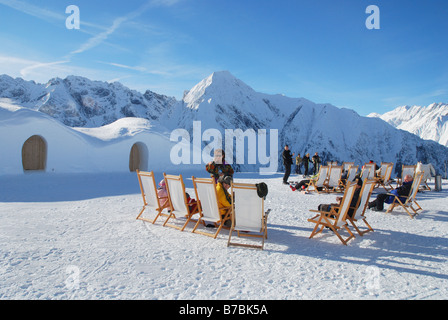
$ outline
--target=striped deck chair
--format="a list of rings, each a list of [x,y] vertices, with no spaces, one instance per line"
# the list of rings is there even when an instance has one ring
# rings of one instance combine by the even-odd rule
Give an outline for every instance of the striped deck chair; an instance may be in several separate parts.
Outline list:
[[[363,184],[362,189],[361,187],[359,198],[354,213],[352,217],[348,216],[346,217],[352,225],[358,233],[358,234],[362,236],[366,233],[370,231],[374,231],[372,227],[368,223],[365,216],[365,211],[368,206],[368,203],[376,182],[373,180],[366,180]],[[361,231],[356,223],[361,220],[362,220],[367,227],[367,230]]]
[[[340,205],[336,207],[332,206],[330,211],[309,210],[312,212],[317,212],[318,214],[312,218],[308,219],[308,221],[314,223],[315,225],[309,238],[313,238],[317,234],[321,233],[325,227],[330,228],[343,244],[347,245],[348,241],[355,237],[348,227],[346,218],[357,184],[348,182],[343,196]],[[349,233],[349,236],[344,239],[339,231],[343,228]]]
[[[164,176],[171,210],[166,220],[163,225],[178,229],[181,231],[183,231],[190,221],[196,221],[192,220],[192,216],[198,212],[198,206],[196,205],[194,210],[190,211],[189,205],[193,205],[195,203],[188,203],[186,194],[185,187],[183,180],[182,175],[177,176],[173,175],[168,175],[164,173]],[[172,223],[170,223],[174,220],[181,221],[180,217],[185,217],[187,221],[183,222],[183,220],[180,225]]]
[[[389,206],[386,213],[392,212],[395,207],[400,207],[404,209],[412,219],[416,215],[417,215],[419,210],[423,210],[416,200],[416,195],[419,189],[420,184],[423,176],[423,172],[418,172],[414,177],[409,196],[408,197],[392,195],[394,198],[393,202]],[[404,202],[403,199],[407,199]],[[414,207],[415,204],[415,209]]]
[[[331,166],[329,171],[327,180],[324,184],[324,186],[327,192],[341,192],[343,185],[341,181],[342,171],[343,167],[341,166]]]
[[[231,207],[225,208],[220,208],[219,206],[215,180],[214,178],[195,178],[193,175],[192,179],[195,192],[198,203],[199,218],[192,232],[212,237],[216,239],[223,226],[224,222],[229,219],[230,219]],[[211,233],[199,230],[197,229],[201,223],[205,226],[206,222],[214,223],[217,228],[216,233]],[[226,210],[224,216],[221,216],[220,209]]]
[[[239,246],[257,248],[263,250],[265,239],[267,239],[267,213],[264,209],[264,198],[259,196],[258,196],[256,184],[232,183],[231,189],[232,199],[232,225],[229,233],[229,237],[227,246]],[[257,238],[261,238],[261,244],[257,243],[254,244],[247,241],[242,241],[242,237]],[[232,240],[233,234],[236,230],[238,239],[239,240],[235,241]]]
[[[136,170],[143,200],[144,205],[142,209],[136,219],[146,221],[154,224],[158,218],[162,215],[162,211],[166,208],[169,208],[169,202],[167,201],[165,205],[161,206],[160,202],[158,197],[156,184],[153,171],[149,172],[142,171]],[[148,216],[144,218],[143,214],[146,209],[149,209]]]
[[[307,186],[306,191],[315,191],[319,193],[320,193],[318,189],[319,188],[325,189],[325,185],[324,184],[328,178],[329,166],[321,166],[319,171],[318,178],[316,181],[310,180],[310,181]],[[310,187],[314,188],[312,189],[314,190],[310,190]]]

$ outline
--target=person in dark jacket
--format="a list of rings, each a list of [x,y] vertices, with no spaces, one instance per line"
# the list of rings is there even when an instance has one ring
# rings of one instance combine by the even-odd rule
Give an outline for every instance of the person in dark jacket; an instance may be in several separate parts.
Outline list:
[[[319,171],[321,160],[318,154],[318,152],[317,151],[313,157],[312,156],[313,168],[313,173],[314,175],[318,173]]]
[[[403,184],[399,187],[395,189],[388,193],[381,193],[377,195],[376,199],[368,203],[368,208],[374,211],[382,211],[384,207],[384,203],[388,203],[388,204],[392,203],[395,197],[392,195],[408,197],[411,190],[413,179],[412,175],[406,175]]]
[[[309,156],[310,157],[309,153],[308,153],[302,158],[302,162],[304,169],[304,177],[308,176],[309,175],[308,172],[309,164],[310,160]]]
[[[352,183],[356,183],[356,188],[353,195],[348,212],[347,211],[348,216],[352,217],[354,213],[357,208],[358,201],[363,182],[361,178],[357,176],[358,177],[355,177]],[[336,199],[337,203],[333,204],[321,204],[318,206],[318,210],[321,211],[331,211],[331,208],[335,206],[337,207],[339,206],[342,199],[342,197],[337,197]]]
[[[288,184],[288,179],[291,172],[291,166],[293,163],[292,158],[294,155],[294,153],[291,154],[291,152],[288,145],[285,145],[284,150],[282,153],[283,164],[285,168],[285,171],[283,179],[283,184]]]

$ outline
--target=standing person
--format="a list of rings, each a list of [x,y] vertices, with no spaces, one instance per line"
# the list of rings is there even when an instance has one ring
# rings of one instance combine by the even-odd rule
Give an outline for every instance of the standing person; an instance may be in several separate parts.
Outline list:
[[[288,145],[285,145],[284,150],[282,154],[283,162],[284,168],[285,166],[285,171],[283,179],[283,184],[288,184],[288,179],[291,172],[291,165],[293,164],[292,159],[292,158],[294,155],[294,153],[291,154],[291,152]]]
[[[306,177],[308,176],[309,162],[310,161],[309,156],[310,156],[308,152],[302,159],[302,163],[304,168],[304,176],[302,177]]]
[[[220,176],[228,176],[233,177],[234,171],[231,165],[226,163],[225,158],[225,154],[224,150],[220,149],[216,149],[214,152],[214,160],[210,162],[206,165],[206,171],[211,174],[215,178],[215,182],[218,182],[217,181]]]
[[[313,157],[312,156],[313,167],[314,165],[313,169],[313,173],[314,175],[318,173],[321,161],[319,155],[318,157],[318,152],[317,151]]]
[[[296,169],[295,173],[298,174],[302,173],[299,171],[301,171],[300,169],[302,160],[302,156],[301,158],[300,154],[299,152],[295,159],[296,161]]]

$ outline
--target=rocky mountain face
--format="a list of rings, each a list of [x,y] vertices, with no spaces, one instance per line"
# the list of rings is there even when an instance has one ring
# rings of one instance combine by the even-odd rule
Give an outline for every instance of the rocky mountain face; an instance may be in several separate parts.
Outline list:
[[[72,76],[65,79],[52,79],[45,86],[6,76],[0,76],[0,98],[9,98],[17,104],[47,113],[69,126],[95,127],[104,125],[124,117],[139,117],[148,119],[153,123],[172,131],[181,128],[188,132],[190,141],[199,140],[203,149],[217,138],[209,133],[219,133],[224,148],[226,133],[239,129],[243,134],[232,140],[233,149],[238,149],[236,140],[240,139],[239,146],[243,145],[244,161],[237,161],[235,151],[233,157],[236,170],[245,171],[254,171],[267,163],[261,160],[263,155],[275,154],[279,170],[282,170],[281,152],[286,143],[295,154],[313,153],[318,152],[324,164],[328,161],[354,161],[360,165],[373,159],[376,163],[387,162],[394,162],[397,174],[403,164],[414,164],[418,161],[425,163],[432,163],[439,172],[444,171],[444,162],[448,157],[448,148],[433,141],[428,141],[406,131],[400,130],[380,119],[360,116],[354,110],[338,108],[330,104],[316,104],[304,98],[291,98],[281,95],[270,95],[257,92],[227,71],[214,73],[200,82],[190,90],[185,92],[182,101],[147,91],[143,94],[131,90],[118,83],[105,83]],[[252,152],[256,157],[255,163],[247,156]],[[259,147],[263,138],[266,143],[266,148]],[[200,129],[198,136],[198,124]]]
[[[375,113],[368,115],[368,117],[376,117],[381,119],[399,129],[405,130],[419,136],[423,139],[435,141],[445,146],[448,146],[448,104],[442,103],[434,103],[426,107],[418,106],[402,106],[395,109],[382,115]]]
[[[106,125],[124,117],[139,117],[152,120],[156,120],[175,103],[176,99],[157,94],[148,90],[143,94],[129,89],[117,82],[111,83],[90,80],[82,77],[70,76],[64,79],[55,78],[50,80],[47,84],[37,84],[32,81],[25,81],[19,78],[15,79],[3,74],[0,78],[0,97],[13,100],[16,104],[46,113],[68,126],[75,127],[96,127]]]

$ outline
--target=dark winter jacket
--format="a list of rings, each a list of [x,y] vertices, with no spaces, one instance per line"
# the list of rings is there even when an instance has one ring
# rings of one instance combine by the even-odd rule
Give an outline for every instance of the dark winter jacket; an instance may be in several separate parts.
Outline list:
[[[291,165],[293,164],[292,155],[291,151],[289,150],[284,150],[282,154],[283,162],[284,165]]]

